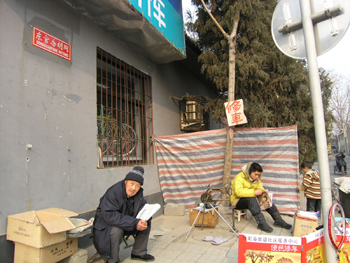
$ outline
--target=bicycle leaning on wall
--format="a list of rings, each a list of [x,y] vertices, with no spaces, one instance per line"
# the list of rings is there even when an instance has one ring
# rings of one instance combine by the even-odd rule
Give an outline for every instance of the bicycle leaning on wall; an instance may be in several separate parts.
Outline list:
[[[138,139],[137,135],[135,131],[131,126],[127,124],[122,122],[118,122],[117,119],[113,119],[109,113],[107,116],[97,116],[97,131],[98,147],[100,148],[102,156],[124,156],[131,155],[135,150],[137,145]]]

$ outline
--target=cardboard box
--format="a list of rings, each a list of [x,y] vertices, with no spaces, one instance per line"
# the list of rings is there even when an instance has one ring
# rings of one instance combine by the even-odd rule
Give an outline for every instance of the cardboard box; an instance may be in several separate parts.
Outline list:
[[[214,213],[213,215],[211,211],[208,212],[204,214],[204,219],[203,226],[206,227],[216,227],[219,217],[215,211],[213,211]],[[190,224],[192,225],[195,220],[197,216],[199,211],[191,209],[190,212]],[[196,222],[195,226],[202,226],[203,214],[204,213],[201,213],[198,218]]]
[[[40,248],[52,245],[66,240],[66,231],[74,229],[75,225],[68,218],[72,216],[77,216],[77,214],[67,210],[55,208],[50,208],[45,210],[35,211],[31,211],[14,215],[8,216],[7,235],[7,240],[9,240],[27,245],[36,248]]]
[[[49,246],[42,248],[36,248],[19,243],[15,243],[15,248],[14,263],[52,263],[57,262],[67,257],[72,255],[78,251],[78,239],[77,238],[73,239],[68,239],[62,242]]]
[[[296,237],[301,237],[309,234],[315,231],[316,231],[316,227],[318,227],[318,220],[313,220],[300,217],[296,215],[295,215],[294,219],[294,223],[293,236]]]

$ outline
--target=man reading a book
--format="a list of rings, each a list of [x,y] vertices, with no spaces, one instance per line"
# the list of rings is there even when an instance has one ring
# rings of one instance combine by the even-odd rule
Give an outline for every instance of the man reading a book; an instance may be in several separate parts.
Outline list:
[[[261,207],[266,207],[266,204],[269,204],[266,210],[272,217],[274,220],[274,226],[283,228],[291,230],[292,226],[284,221],[276,207],[273,203],[271,205],[271,200],[268,200],[269,196],[267,190],[264,189],[261,182],[261,178],[263,170],[261,166],[257,163],[250,163],[242,167],[242,171],[235,177],[231,184],[232,192],[231,198],[231,202],[232,206],[239,210],[249,209],[249,210],[256,220],[257,224],[258,224],[257,228],[261,230],[269,233],[273,231],[273,230],[267,223],[261,211]],[[264,204],[261,203],[264,194],[266,200]]]
[[[93,229],[93,240],[95,248],[101,257],[108,259],[109,263],[114,262],[118,262],[120,245],[125,235],[133,235],[135,240],[131,254],[131,259],[149,261],[154,261],[154,256],[147,254],[147,248],[151,225],[151,219],[147,221],[135,218],[142,208],[147,203],[143,196],[143,190],[141,187],[144,181],[143,175],[145,170],[141,167],[137,166],[126,175],[125,179],[111,186],[101,198],[96,212]]]

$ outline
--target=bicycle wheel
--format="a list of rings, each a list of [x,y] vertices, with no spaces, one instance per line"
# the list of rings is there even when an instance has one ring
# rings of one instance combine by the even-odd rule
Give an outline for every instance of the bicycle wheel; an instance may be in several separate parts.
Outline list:
[[[343,164],[341,167],[341,172],[343,177],[345,173],[344,166]]]
[[[109,150],[113,155],[126,156],[131,154],[135,149],[137,145],[137,135],[134,129],[130,126],[126,124],[122,124],[121,127],[117,126],[117,122],[111,121],[110,120],[109,125],[111,127],[112,141],[111,146],[110,144]]]
[[[97,122],[97,134],[98,146],[99,146],[101,150],[102,156],[105,156],[111,145],[111,130],[107,122],[100,119],[98,119]]]
[[[138,139],[137,135],[135,131],[131,126],[126,124],[122,124],[121,135],[121,139],[122,143],[121,148],[121,153],[123,156],[130,155],[135,149],[137,145]]]
[[[328,218],[328,234],[331,242],[335,249],[339,252],[345,240],[346,236],[346,220],[345,213],[342,206],[338,203],[334,203],[331,207],[329,211]],[[340,224],[339,224],[335,222],[336,221],[334,217],[336,211],[340,212],[342,220]],[[338,244],[336,243],[337,239],[336,234],[340,235],[342,236],[340,241]],[[342,227],[340,229],[339,225]]]
[[[108,121],[111,132],[111,144],[109,150],[112,155],[120,155],[121,134],[119,127],[117,126],[117,122],[113,121]]]

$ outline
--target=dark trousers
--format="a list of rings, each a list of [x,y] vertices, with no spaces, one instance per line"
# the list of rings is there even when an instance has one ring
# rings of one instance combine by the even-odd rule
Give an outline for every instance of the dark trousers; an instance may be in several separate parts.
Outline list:
[[[339,165],[338,163],[338,170],[341,171],[342,166],[344,166],[344,172],[348,171],[347,170],[347,166],[346,165]]]
[[[256,197],[247,197],[245,198],[239,198],[241,199],[237,202],[236,207],[237,210],[249,209],[249,210],[253,216],[255,216],[260,213],[261,213],[261,210],[257,200]],[[271,207],[265,210],[270,214],[273,212],[278,211],[275,205],[273,203],[272,207]]]
[[[118,262],[119,258],[120,243],[121,245],[123,238],[123,236],[136,234],[134,243],[133,248],[131,253],[138,256],[141,256],[147,253],[147,248],[149,237],[151,227],[148,227],[146,230],[142,231],[127,232],[117,227],[113,227],[111,231],[110,238],[111,236],[111,249],[112,253],[111,254],[112,258],[107,261],[110,262]]]
[[[307,198],[307,211],[316,212],[320,211],[321,209],[321,199],[315,199]]]

